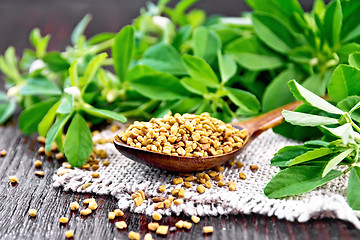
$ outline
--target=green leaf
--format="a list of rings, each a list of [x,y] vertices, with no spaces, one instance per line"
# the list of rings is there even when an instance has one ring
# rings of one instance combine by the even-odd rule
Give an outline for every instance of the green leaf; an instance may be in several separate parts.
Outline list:
[[[96,74],[102,63],[107,57],[108,56],[107,53],[102,53],[98,55],[91,60],[87,67],[83,77],[79,79],[79,88],[81,89],[86,88],[87,85],[91,82],[93,78]]]
[[[144,54],[143,59],[139,61],[140,64],[144,64],[158,71],[165,72],[171,74],[180,75],[187,74],[185,69],[180,55],[174,47],[168,44],[164,43],[159,43],[155,45],[148,48]]]
[[[328,82],[324,79],[326,78],[319,74],[312,74],[314,75],[310,75],[307,79],[306,78],[302,84],[303,87],[316,94],[316,95],[323,96],[325,95]]]
[[[212,30],[208,30],[205,26],[200,26],[194,30],[193,35],[194,54],[195,56],[203,59],[209,63],[210,64],[214,61],[218,50],[221,48],[221,42],[216,32]]]
[[[71,65],[71,67],[69,69],[69,76],[71,83],[72,86],[78,86],[79,84],[78,70],[77,61],[75,60]]]
[[[253,71],[261,70],[274,69],[281,67],[284,63],[282,59],[269,51],[262,45],[256,37],[242,37],[235,40],[228,44],[226,48],[225,53],[233,57],[236,62],[243,67]]]
[[[73,110],[74,106],[74,100],[73,96],[69,94],[65,94],[62,98],[60,102],[60,104],[57,109],[56,113],[64,114],[68,114],[69,113]]]
[[[340,35],[342,23],[342,14],[341,5],[339,0],[334,0],[327,6],[324,18],[324,29],[327,40],[329,42],[330,46],[334,46],[338,44],[340,41]]]
[[[42,60],[43,60],[51,71],[55,72],[59,72],[67,70],[70,66],[70,65],[67,60],[62,57],[60,53],[56,52],[49,52],[44,56]]]
[[[0,103],[0,124],[2,124],[6,122],[13,114],[14,113],[16,108],[16,104],[15,100],[11,100],[3,103]]]
[[[53,123],[54,120],[56,116],[56,112],[60,104],[60,101],[59,101],[51,107],[46,114],[42,119],[38,125],[38,132],[40,136],[46,136],[47,133]]]
[[[349,63],[350,65],[359,69],[360,69],[360,52],[353,52],[355,53],[351,53],[349,56]]]
[[[358,1],[341,1],[341,6],[343,17],[341,32],[341,36],[340,39],[344,42],[349,42],[353,41],[360,36],[360,26],[357,13],[358,14],[360,10],[360,2]]]
[[[345,112],[350,112],[360,101],[360,96],[350,96],[340,101],[337,105],[337,107]],[[360,110],[353,110],[351,114],[351,118],[356,121],[360,123]]]
[[[107,32],[102,32],[104,33],[100,33],[90,38],[87,42],[89,45],[94,45],[99,43],[104,42],[111,39],[116,37],[116,35],[115,33]]]
[[[291,60],[298,63],[305,64],[310,64],[311,60],[313,59],[314,51],[310,46],[304,45],[306,46],[302,46],[294,48],[290,51],[288,55]]]
[[[353,95],[360,95],[360,81],[357,80],[360,79],[360,70],[354,67],[346,65],[339,65],[335,70],[333,74],[330,82],[328,86],[328,93],[332,100],[338,102],[347,97]]]
[[[332,125],[330,124],[339,124],[339,120],[338,119],[326,117],[315,115],[303,113],[284,110],[283,109],[282,114],[286,121],[294,125],[307,126]]]
[[[114,60],[114,68],[117,75],[122,82],[126,81],[127,75],[127,74],[131,61],[134,50],[135,45],[134,28],[130,25],[123,27],[122,29],[116,36],[115,41],[112,47],[112,56]]]
[[[307,152],[303,154],[296,157],[288,162],[288,166],[292,166],[319,158],[330,154],[333,153],[333,150],[329,148],[323,147],[325,148],[319,148],[307,151]]]
[[[113,119],[124,123],[128,120],[124,116],[118,113],[104,109],[100,109],[92,107],[83,107],[82,110],[83,110],[89,114],[94,116],[109,119]]]
[[[45,150],[50,152],[52,143],[54,142],[58,134],[63,131],[63,128],[66,123],[69,119],[71,117],[72,113],[65,115],[58,115],[58,116],[55,122],[51,127],[47,133],[46,135]]]
[[[185,65],[185,67],[189,75],[194,79],[198,81],[200,81],[207,86],[216,88],[217,86],[218,88],[219,81],[216,75],[208,63],[204,60],[200,58],[193,56],[188,55],[184,55],[182,58]]]
[[[29,78],[24,86],[21,87],[20,92],[23,95],[60,95],[62,92],[60,88],[56,85],[56,83],[45,78]]]
[[[281,22],[269,14],[255,12],[251,16],[255,31],[258,37],[268,46],[276,51],[282,53],[286,53],[290,52],[292,48],[296,46],[297,40],[292,34],[290,30]]]
[[[87,159],[90,155],[93,149],[93,143],[90,130],[84,118],[77,112],[71,122],[66,135],[64,143],[64,151],[68,161],[72,166],[77,167],[81,167],[85,163]]]
[[[295,98],[314,107],[318,108],[324,111],[331,113],[343,115],[343,111],[342,111],[325,100],[306,89],[299,84],[294,80],[292,80],[287,84],[289,84],[291,92],[292,92]]]
[[[271,160],[271,166],[287,167],[288,166],[288,162],[297,157],[311,150],[312,149],[301,145],[296,145],[298,146],[286,146],[279,150],[274,156]]]
[[[203,99],[199,98],[195,98],[193,97],[191,98],[186,98],[178,100],[171,108],[172,112],[174,113],[178,113],[182,114],[192,112],[199,108]]]
[[[185,97],[189,95],[189,92],[183,87],[178,79],[172,75],[165,73],[155,73],[151,74],[147,74],[128,83],[134,90],[143,95],[151,99],[160,100],[171,100],[180,99]]]
[[[37,103],[29,107],[22,111],[19,117],[19,127],[22,132],[28,135],[32,133],[37,131],[37,129],[38,125],[49,110],[58,100],[59,99],[51,99],[49,100]]]
[[[341,45],[342,46],[338,48],[337,52],[336,52],[339,58],[339,63],[349,64],[348,63],[348,59],[350,54],[357,51],[360,51],[360,45],[354,42],[350,42],[352,43],[349,43]]]
[[[92,17],[90,14],[86,14],[82,19],[76,26],[73,31],[71,35],[71,41],[73,45],[76,45],[81,35],[83,35],[84,32],[86,28],[90,21],[91,21]]]
[[[225,87],[225,90],[229,91],[228,96],[232,102],[242,110],[242,112],[247,113],[254,114],[259,112],[261,108],[260,102],[258,100],[252,93],[239,89],[237,89],[229,87]]]
[[[148,66],[144,65],[135,65],[134,67],[129,70],[127,77],[127,81],[131,81],[148,74],[156,73],[160,73],[158,71]]]
[[[352,149],[348,149],[344,151],[337,155],[331,159],[329,161],[326,165],[322,173],[322,177],[324,177],[336,166],[350,154],[355,150]]]
[[[354,139],[354,134],[351,123],[347,123],[345,124],[335,128],[330,128],[323,126],[321,128],[329,132],[332,135],[341,138],[343,143],[346,145]]]
[[[222,55],[221,51],[219,49],[217,54],[219,67],[222,83],[223,82],[227,82],[232,76],[234,76],[237,70],[237,66],[234,60],[228,55]]]
[[[347,192],[347,200],[350,207],[354,210],[360,210],[360,167],[356,166],[355,166],[351,169],[350,176],[348,181]]]
[[[262,98],[263,111],[267,112],[268,111],[284,105],[295,100],[291,93],[287,84],[291,79],[302,79],[302,74],[291,64],[287,69],[282,72],[275,77],[266,88]]]
[[[288,196],[296,195],[308,192],[342,175],[342,171],[331,170],[324,178],[321,176],[322,170],[322,166],[311,166],[304,165],[300,166],[296,166],[288,168],[279,172],[267,185],[264,190],[265,195],[270,198],[280,198]]]
[[[187,77],[185,77],[181,79],[181,83],[185,88],[191,92],[196,94],[199,95],[203,95],[207,93],[208,93],[208,91],[206,87],[202,82],[194,80],[194,79]]]

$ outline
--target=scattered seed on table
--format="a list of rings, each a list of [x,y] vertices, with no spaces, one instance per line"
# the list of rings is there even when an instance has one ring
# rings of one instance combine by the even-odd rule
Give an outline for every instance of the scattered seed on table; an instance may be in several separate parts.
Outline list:
[[[151,234],[150,233],[146,233],[144,237],[144,240],[154,240]]]
[[[107,166],[111,163],[107,160],[106,160],[102,162],[104,163],[102,164],[105,166]]]
[[[120,222],[116,222],[115,225],[118,229],[123,229],[127,228],[127,225],[125,221],[118,221]]]
[[[45,156],[48,157],[52,157],[52,152],[50,151],[46,151],[45,149]]]
[[[148,226],[148,230],[153,231],[157,231],[155,230],[159,227],[159,223],[155,222],[151,222],[153,223],[149,223]]]
[[[232,167],[236,162],[235,160],[231,160],[233,161],[228,162],[228,166]]]
[[[183,228],[184,224],[184,221],[183,220],[179,220],[175,225],[176,227],[180,229]]]
[[[215,181],[219,181],[223,179],[223,175],[220,173],[216,175],[214,179]]]
[[[116,132],[119,128],[119,126],[115,125],[111,125],[110,130],[112,132]]]
[[[12,183],[17,183],[18,181],[17,177],[15,176],[9,176],[9,181]]]
[[[188,230],[192,227],[192,223],[185,221],[184,220],[183,227],[184,228]]]
[[[171,192],[171,194],[175,197],[178,195],[179,191],[179,189],[173,189]]]
[[[140,194],[141,198],[145,200],[145,195],[144,191],[140,190],[136,191]]]
[[[197,189],[197,191],[201,194],[205,192],[205,187],[204,186],[200,184],[201,185],[198,185],[196,189]]]
[[[71,202],[70,204],[70,208],[73,212],[74,211],[78,209],[80,208],[78,207],[80,207],[78,202]]]
[[[168,232],[168,228],[170,227],[163,225],[161,225],[157,228],[156,233],[162,235],[166,235]]]
[[[252,171],[256,171],[260,168],[256,165],[250,165],[250,170]]]
[[[161,197],[153,197],[152,200],[154,203],[162,202],[165,201],[165,198]]]
[[[72,166],[67,162],[63,162],[62,165],[64,168],[68,169],[72,169]]]
[[[204,174],[204,177],[206,181],[209,181],[210,180],[210,176],[208,174]]]
[[[95,171],[99,169],[99,165],[95,164],[93,165],[91,166],[93,167],[91,167],[93,171]]]
[[[200,220],[200,218],[196,216],[192,215],[194,216],[191,216],[191,220],[195,223],[198,223]]]
[[[84,199],[83,202],[84,204],[88,204],[93,201],[95,201],[95,199],[93,198],[86,198],[88,199]]]
[[[184,179],[186,182],[191,182],[195,180],[195,176],[192,175],[187,177]]]
[[[159,202],[155,204],[155,209],[163,209],[164,207],[164,202]]]
[[[236,166],[239,168],[245,167],[243,166],[245,165],[241,162],[236,162]]]
[[[217,172],[223,172],[224,171],[224,167],[220,166],[216,166],[215,169]]]
[[[229,190],[231,191],[235,191],[237,187],[235,183],[231,184],[229,184]]]
[[[109,212],[108,215],[109,220],[114,220],[116,216],[114,212]]]
[[[38,154],[44,154],[45,152],[45,147],[41,146],[38,150]]]
[[[171,203],[169,199],[168,199],[164,201],[164,207],[166,208],[170,208],[171,207]]]
[[[92,210],[88,208],[81,210],[80,213],[81,215],[86,216],[92,213]]]
[[[173,179],[173,184],[175,184],[175,185],[183,183],[183,178],[180,177],[178,178]]]
[[[182,199],[176,199],[175,201],[174,199],[174,204],[177,205],[183,204],[184,200]]]
[[[244,173],[240,172],[239,174],[239,178],[245,180],[246,179],[246,175]]]
[[[100,174],[98,173],[91,173],[91,176],[94,178],[98,178]]]
[[[206,180],[205,178],[196,179],[198,180],[198,183],[203,184],[205,184]]]
[[[40,160],[36,160],[35,162],[34,160],[34,165],[36,168],[40,168],[42,165],[42,161]]]
[[[184,186],[187,188],[191,188],[191,186],[192,186],[190,182],[184,182]]]
[[[62,160],[64,158],[64,154],[60,152],[55,155],[55,156],[57,160]]]
[[[141,198],[142,198],[141,194],[137,192],[135,193],[134,193],[131,195],[132,199]]]
[[[211,188],[212,186],[211,182],[210,181],[206,181],[208,182],[204,182],[206,183],[204,184],[206,188]]]
[[[215,171],[209,171],[208,174],[211,178],[214,178],[217,174],[217,172]]]
[[[41,144],[45,144],[46,140],[46,138],[42,136],[38,136],[37,139],[37,141]]]
[[[175,198],[173,196],[169,196],[168,199],[170,202],[171,204]]]
[[[65,224],[70,220],[66,217],[61,217],[60,219],[59,217],[59,222],[63,224]]]
[[[120,217],[124,216],[124,212],[119,209],[115,209],[114,212],[116,217]]]
[[[128,235],[128,238],[131,240],[139,240],[140,238],[140,233],[134,232],[135,231],[130,231]]]
[[[92,183],[86,183],[82,185],[82,189],[86,189],[88,187],[92,185]]]
[[[182,198],[185,197],[186,190],[184,188],[180,188],[178,193],[178,197]]]
[[[108,156],[106,151],[102,149],[100,149],[99,152],[99,157],[102,159],[108,158],[106,157]],[[105,165],[105,160],[104,163]]]
[[[99,205],[95,202],[97,201],[91,201],[89,204],[88,208],[92,210],[96,210],[98,206]]]
[[[65,232],[66,239],[67,238],[71,238],[75,235],[74,234],[72,230],[69,230]]]
[[[84,163],[83,166],[80,167],[80,169],[84,169],[89,170],[90,168],[91,167],[89,163]]]
[[[223,180],[222,180],[218,182],[218,186],[221,187],[226,185],[226,182]]]
[[[212,233],[213,231],[213,227],[211,226],[205,226],[203,227],[203,231],[206,235],[208,233]]]
[[[140,206],[143,202],[143,199],[140,197],[138,197],[134,199],[134,202],[136,206]]]
[[[35,217],[37,213],[37,210],[35,209],[29,209],[28,214],[29,212],[30,217]]]
[[[44,171],[37,171],[36,170],[35,175],[43,177],[41,176],[44,176],[45,172],[44,174]]]
[[[159,192],[165,192],[166,188],[166,185],[163,185],[159,186]]]
[[[154,211],[152,215],[153,219],[157,221],[161,220],[162,218],[162,216],[159,212],[155,211]]]

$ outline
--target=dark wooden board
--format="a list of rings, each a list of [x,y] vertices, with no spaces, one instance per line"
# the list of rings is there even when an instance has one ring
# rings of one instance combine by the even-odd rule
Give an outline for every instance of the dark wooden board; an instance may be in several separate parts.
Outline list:
[[[117,200],[110,196],[96,196],[89,194],[81,194],[70,192],[66,192],[61,189],[52,187],[54,172],[62,163],[53,159],[38,155],[37,150],[40,145],[36,141],[35,136],[27,137],[20,132],[14,121],[0,128],[0,150],[4,149],[8,151],[6,157],[0,159],[0,239],[65,239],[64,234],[66,230],[73,229],[75,234],[74,239],[126,239],[129,231],[141,232],[142,236],[148,232],[146,224],[152,221],[150,217],[126,212],[124,216],[116,220],[125,220],[129,226],[127,230],[117,230],[113,221],[109,221],[107,215],[109,211],[113,211],[117,206]],[[189,231],[181,230],[168,233],[167,238],[174,239],[280,239],[360,239],[360,231],[356,229],[349,223],[343,221],[330,219],[314,220],[307,223],[290,222],[272,217],[253,214],[248,216],[242,214],[217,217],[205,217]],[[71,212],[68,205],[73,201],[79,201],[94,196],[99,204],[99,208],[93,213],[85,218],[78,213]],[[40,158],[43,162],[42,170],[46,172],[44,177],[38,177],[34,174],[36,170],[32,162]],[[180,219],[191,220],[186,216],[173,216],[164,218],[161,223],[172,226]],[[203,225],[214,225],[214,233],[210,235],[203,235],[202,230]],[[28,211],[31,207],[38,210],[37,218],[29,218]],[[8,179],[9,175],[16,175],[19,181],[16,185],[10,184]],[[63,216],[69,217],[69,223],[65,225],[59,223],[58,219]],[[165,237],[160,237],[153,233],[153,238],[162,239]]]

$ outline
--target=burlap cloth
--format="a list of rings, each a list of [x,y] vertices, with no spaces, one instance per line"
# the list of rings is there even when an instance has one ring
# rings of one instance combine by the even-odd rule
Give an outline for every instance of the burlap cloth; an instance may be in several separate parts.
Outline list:
[[[287,145],[294,145],[300,143],[282,137],[269,130],[257,138],[237,159],[246,165],[240,169],[235,166],[231,167],[226,166],[223,175],[225,181],[234,181],[237,186],[236,191],[229,191],[227,187],[218,187],[215,181],[211,180],[213,187],[200,194],[196,190],[197,183],[193,183],[191,188],[185,188],[186,192],[183,205],[173,205],[169,208],[156,210],[164,215],[177,214],[182,212],[188,215],[210,215],[235,214],[240,213],[249,214],[254,213],[277,217],[281,219],[303,222],[313,218],[331,217],[349,221],[360,229],[359,212],[353,211],[346,202],[346,188],[348,175],[344,175],[309,193],[283,199],[268,199],[263,192],[264,187],[280,168],[270,166],[270,160],[279,149]],[[91,171],[75,168],[62,175],[54,174],[54,187],[62,187],[66,191],[71,191],[83,193],[90,193],[106,195],[111,194],[118,199],[119,208],[133,212],[151,215],[154,210],[154,204],[150,198],[155,197],[166,197],[171,196],[170,191],[175,188],[181,188],[181,184],[174,186],[171,181],[178,175],[149,167],[133,161],[123,156],[117,151],[112,143],[97,145],[97,149],[104,149],[109,154],[107,159],[111,164],[103,167],[101,159],[100,167],[97,171],[100,175],[99,179],[91,177]],[[143,190],[147,198],[142,205],[136,207],[130,195],[138,190]],[[115,133],[107,129],[92,138],[94,139],[114,137]],[[250,164],[259,165],[259,170],[253,173],[249,168]],[[163,193],[157,192],[160,185],[166,185],[168,189]],[[238,177],[240,171],[246,174],[246,180],[242,180]],[[86,183],[93,183],[83,190],[82,185]],[[64,172],[65,168],[61,167],[56,173]]]

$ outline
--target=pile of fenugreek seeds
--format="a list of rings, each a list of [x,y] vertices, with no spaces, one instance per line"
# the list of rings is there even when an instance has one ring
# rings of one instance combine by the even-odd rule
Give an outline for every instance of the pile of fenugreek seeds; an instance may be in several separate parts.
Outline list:
[[[175,156],[196,157],[206,157],[219,155],[230,152],[243,146],[244,140],[247,135],[246,129],[239,130],[231,126],[231,124],[226,124],[220,120],[210,117],[209,113],[202,113],[201,115],[187,114],[181,115],[177,113],[172,117],[170,113],[161,118],[154,118],[147,122],[139,122],[137,121],[130,125],[124,133],[119,134],[120,139],[128,145],[147,150]]]

